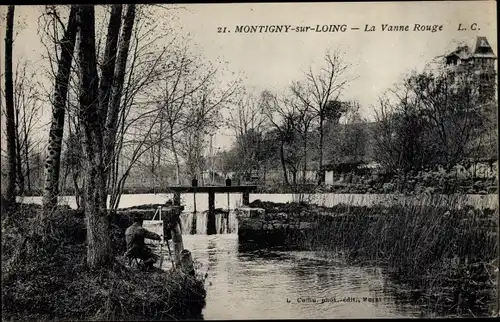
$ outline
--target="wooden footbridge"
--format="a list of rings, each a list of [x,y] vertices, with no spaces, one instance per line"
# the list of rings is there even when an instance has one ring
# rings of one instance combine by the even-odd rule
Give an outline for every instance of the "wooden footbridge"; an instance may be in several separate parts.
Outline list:
[[[179,217],[183,208],[181,205],[181,193],[192,193],[195,199],[197,193],[208,193],[207,235],[216,234],[215,201],[215,193],[242,193],[242,205],[249,205],[249,194],[257,189],[257,185],[247,185],[231,186],[231,180],[228,179],[225,186],[198,186],[196,180],[193,181],[191,186],[173,186],[166,188],[174,194],[173,205],[165,205],[165,207],[159,207],[152,220],[145,220],[143,225],[149,230],[156,232],[162,236],[160,243],[169,246],[168,242],[165,238],[170,230],[174,249],[173,254],[170,254],[171,259],[175,261],[174,266],[191,266],[181,262],[185,261],[191,263],[190,253],[184,250]],[[196,212],[196,198],[195,201],[195,207],[194,212]],[[187,256],[184,260],[184,255]]]
[[[191,186],[173,186],[166,188],[174,193],[173,204],[175,206],[180,206],[181,196],[182,193],[192,193],[195,199],[194,204],[194,211],[196,214],[196,193],[208,193],[208,206],[207,229],[207,235],[216,234],[215,204],[215,193],[242,193],[242,205],[249,205],[249,194],[257,189],[257,185],[245,185],[231,186],[231,179],[226,179],[226,186],[198,186],[196,180],[193,181]]]

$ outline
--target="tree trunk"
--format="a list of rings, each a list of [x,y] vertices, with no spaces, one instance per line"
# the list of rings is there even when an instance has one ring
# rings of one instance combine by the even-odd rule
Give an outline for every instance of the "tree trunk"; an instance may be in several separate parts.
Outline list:
[[[79,116],[82,127],[82,132],[84,159],[85,201],[85,212],[87,228],[87,265],[92,268],[108,264],[111,257],[111,246],[109,234],[109,222],[106,209],[106,203],[105,186],[103,162],[103,134],[99,119],[98,86],[98,79],[95,40],[95,17],[94,6],[88,5],[82,5],[79,9],[79,28],[80,36],[79,59],[81,70],[81,88],[79,100],[80,104]]]
[[[114,77],[110,100],[105,121],[104,148],[104,167],[106,182],[108,179],[108,175],[112,167],[112,161],[117,159],[114,156],[117,128],[117,124],[125,76],[127,59],[128,55],[130,42],[135,18],[135,4],[128,4],[126,10],[125,19],[120,40],[114,73]],[[112,28],[111,24],[116,22],[112,19],[110,21],[110,29]],[[116,28],[117,24],[113,24],[113,28]],[[108,37],[111,32],[112,31],[108,31]],[[121,15],[121,8],[120,10],[120,17]],[[107,184],[105,186],[107,189]]]
[[[179,185],[181,184],[180,175],[180,165],[176,148],[175,149],[175,144],[173,135],[174,135],[173,131],[171,129],[170,133],[171,139],[171,145],[172,151],[174,155],[174,159],[176,167],[176,179],[177,185]]]
[[[318,168],[319,166],[319,180],[318,184],[320,185],[324,184],[325,180],[325,178],[323,168],[323,159],[324,139],[324,119],[323,115],[320,115],[319,128],[319,142],[320,147],[319,156],[319,162]]]
[[[283,171],[284,178],[284,182],[286,185],[290,185],[288,178],[288,175],[285,161],[284,154],[284,144],[285,143],[281,142],[280,149],[280,159]]]
[[[14,102],[13,93],[13,82],[12,59],[13,36],[14,6],[10,5],[8,9],[6,21],[5,54],[5,86],[6,108],[7,152],[8,164],[7,175],[8,179],[5,200],[6,205],[9,205],[15,202],[16,194],[15,188],[16,186],[16,159],[15,136]]]
[[[31,192],[31,170],[29,156],[29,141],[26,141],[26,143],[24,147],[25,158],[26,166],[26,179],[28,192],[32,193]]]
[[[16,154],[15,152],[16,158],[16,169],[17,189],[18,187],[17,194],[20,195],[24,195],[24,176],[22,168],[23,168],[22,163],[22,149],[19,130],[19,109],[15,107],[15,136]]]
[[[303,184],[306,184],[307,165],[307,138],[308,137],[304,136],[304,143],[303,147],[304,151],[304,155],[303,178]]]
[[[104,128],[108,110],[108,105],[111,94],[111,90],[113,86],[113,81],[115,66],[118,40],[121,24],[122,4],[114,4],[112,7],[108,28],[105,51],[104,56],[103,63],[101,67],[101,77],[99,87],[99,103],[100,107],[99,109],[100,119],[103,123],[100,125]]]
[[[45,211],[49,211],[57,205],[57,201],[59,180],[61,151],[64,131],[64,122],[69,80],[75,44],[77,27],[76,16],[77,7],[73,4],[71,7],[67,29],[61,43],[61,56],[58,65],[58,73],[55,81],[54,100],[54,104],[52,108],[52,115],[51,126],[49,134],[48,152],[45,162],[45,173],[43,205]]]

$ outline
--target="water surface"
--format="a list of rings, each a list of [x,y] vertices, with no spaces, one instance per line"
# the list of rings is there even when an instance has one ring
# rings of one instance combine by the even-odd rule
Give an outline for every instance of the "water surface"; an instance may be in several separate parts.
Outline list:
[[[375,318],[417,317],[421,314],[419,308],[408,305],[396,304],[396,300],[391,294],[389,285],[381,269],[376,267],[359,267],[346,265],[340,258],[322,258],[313,252],[293,252],[265,251],[239,252],[237,234],[223,234],[219,235],[183,235],[185,248],[191,250],[193,256],[201,265],[200,271],[209,273],[206,281],[207,303],[203,313],[205,319],[281,319],[322,318]]]

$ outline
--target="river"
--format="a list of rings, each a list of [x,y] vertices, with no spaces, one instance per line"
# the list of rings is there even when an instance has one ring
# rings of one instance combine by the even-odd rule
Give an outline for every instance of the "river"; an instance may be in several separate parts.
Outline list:
[[[220,221],[221,216],[217,214],[217,235],[206,235],[206,230],[198,227],[206,227],[206,214],[200,213],[196,215],[197,227],[195,236],[189,234],[193,220],[194,195],[183,195],[182,202],[186,208],[182,216],[184,247],[192,252],[193,258],[200,266],[198,271],[204,274],[208,273],[205,283],[207,291],[206,306],[203,313],[205,319],[273,319],[374,318],[421,317],[424,307],[402,301],[395,296],[402,292],[411,293],[412,289],[405,289],[391,280],[382,268],[370,266],[360,267],[346,264],[342,259],[330,256],[328,259],[315,252],[271,251],[241,251],[238,246],[237,223],[234,213],[230,212],[227,222]],[[281,202],[305,200],[330,205],[345,203],[367,205],[383,202],[404,202],[408,197],[385,195],[339,195],[329,194],[308,196],[300,195],[266,195],[250,194],[250,202],[257,199]],[[119,207],[129,207],[141,204],[164,203],[172,195],[164,194],[151,194],[147,195],[123,195]],[[497,195],[465,196],[462,202],[479,207],[498,207]],[[216,196],[216,207],[233,209],[241,204],[241,196],[220,194]],[[199,193],[196,197],[196,207],[199,212],[207,210],[207,196]],[[76,204],[73,197],[62,197],[59,202],[75,208]],[[41,197],[22,198],[23,202],[41,203]],[[169,268],[170,257],[166,256],[162,262],[163,268]],[[422,203],[418,197],[411,199]]]
[[[194,259],[200,264],[199,269],[203,274],[207,272],[208,276],[205,282],[207,291],[206,306],[203,313],[205,319],[255,319],[344,318],[419,317],[421,310],[415,306],[399,304],[395,297],[391,295],[391,288],[397,288],[397,285],[392,285],[381,269],[376,267],[359,267],[346,265],[342,260],[333,258],[325,259],[312,252],[257,251],[249,252],[239,251],[237,233],[214,235],[183,235],[185,248],[191,250]]]

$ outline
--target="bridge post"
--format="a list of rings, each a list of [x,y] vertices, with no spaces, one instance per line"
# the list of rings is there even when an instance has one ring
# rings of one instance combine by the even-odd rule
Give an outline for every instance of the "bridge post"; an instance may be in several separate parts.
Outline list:
[[[215,191],[211,189],[210,189],[208,193],[208,208],[207,229],[207,235],[217,234],[216,233],[216,228],[215,207]]]
[[[181,202],[181,196],[180,192],[176,191],[175,190],[173,200],[174,206],[180,206]]]
[[[248,206],[249,204],[249,192],[250,191],[246,190],[243,192],[242,201],[243,205]]]

